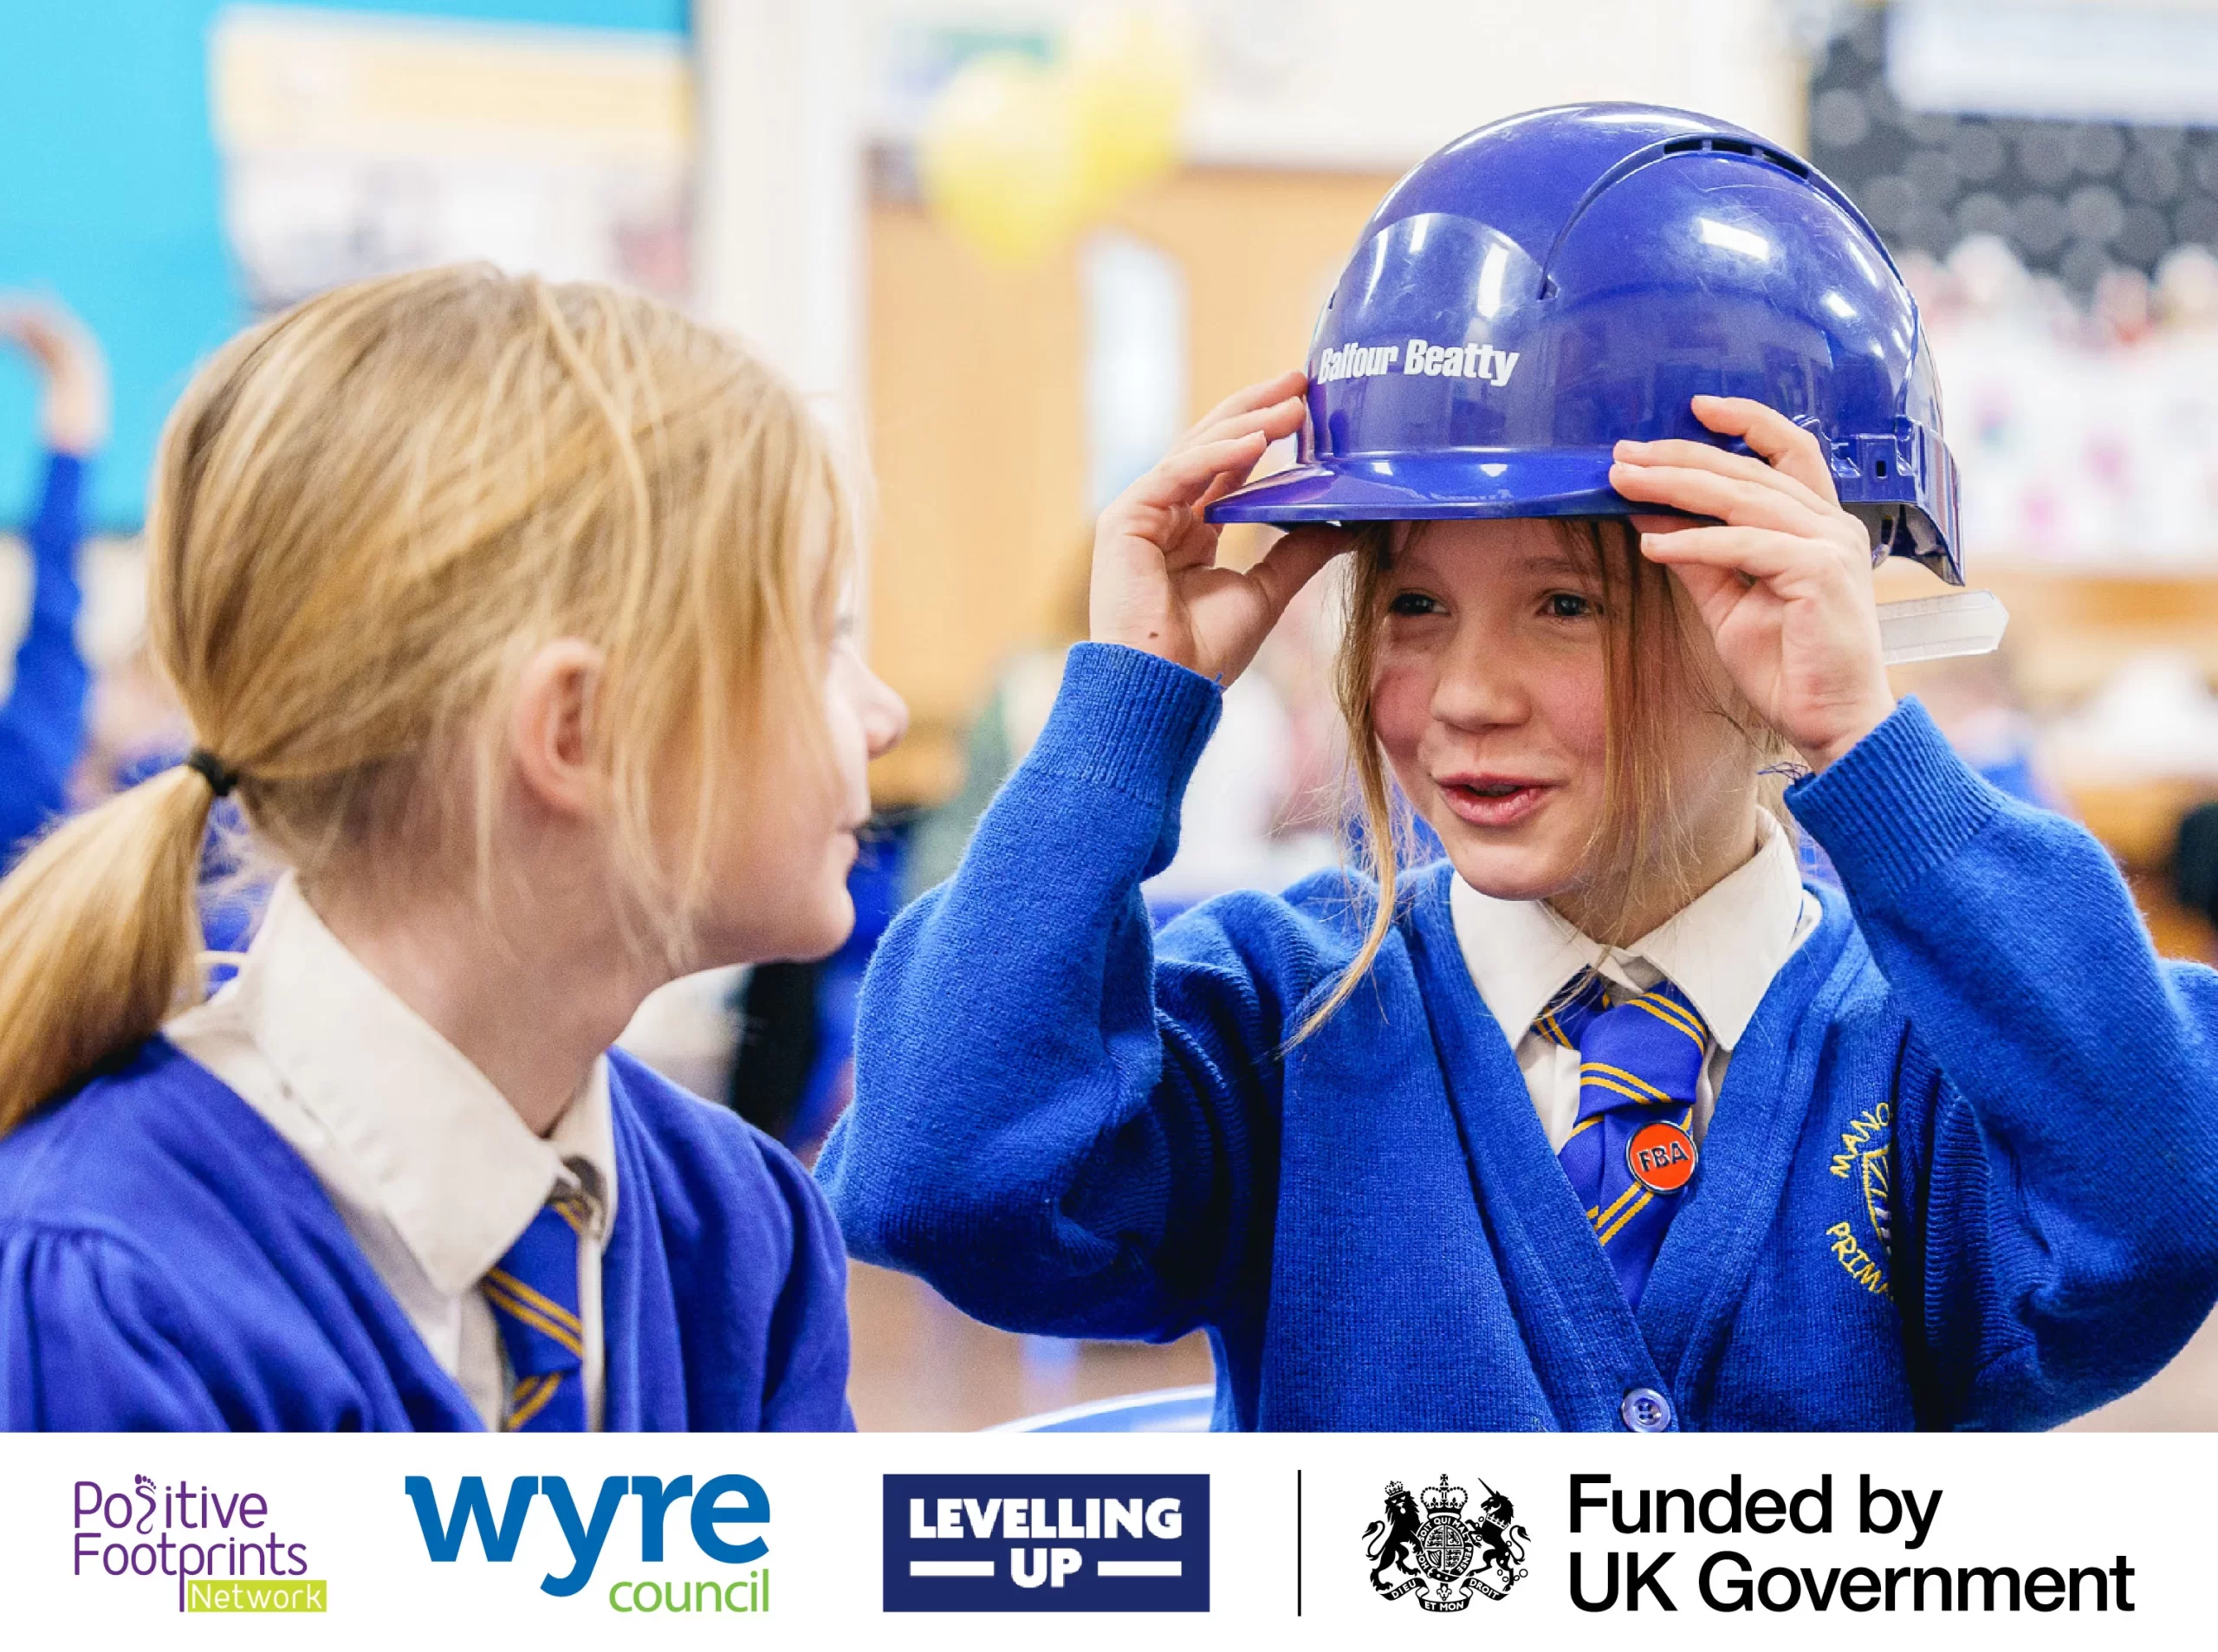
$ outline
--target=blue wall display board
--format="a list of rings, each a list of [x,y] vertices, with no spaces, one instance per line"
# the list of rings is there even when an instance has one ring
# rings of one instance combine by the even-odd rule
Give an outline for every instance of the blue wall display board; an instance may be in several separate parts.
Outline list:
[[[25,288],[63,300],[88,321],[108,350],[115,383],[116,434],[97,471],[94,511],[100,528],[126,531],[139,525],[153,444],[162,418],[196,364],[247,319],[223,240],[217,157],[210,125],[207,42],[218,0],[75,0],[66,5],[11,4],[0,9],[0,289]],[[302,9],[681,34],[687,29],[686,0],[392,0],[382,5]],[[0,523],[10,521],[29,503],[38,447],[32,379],[12,356],[0,361]]]

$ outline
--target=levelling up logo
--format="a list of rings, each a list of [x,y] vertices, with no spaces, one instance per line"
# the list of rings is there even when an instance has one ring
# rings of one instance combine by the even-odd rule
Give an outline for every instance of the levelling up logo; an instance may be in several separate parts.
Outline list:
[[[1208,1611],[1210,1601],[1209,1480],[1206,1475],[1060,1474],[887,1475],[885,1480],[884,1609],[889,1611]]]

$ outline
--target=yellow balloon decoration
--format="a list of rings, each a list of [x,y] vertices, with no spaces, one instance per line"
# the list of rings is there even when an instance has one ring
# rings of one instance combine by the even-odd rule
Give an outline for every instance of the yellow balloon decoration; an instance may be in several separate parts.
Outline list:
[[[1104,210],[1122,196],[1176,169],[1179,155],[1184,117],[1190,87],[1191,48],[1176,15],[1160,7],[1133,7],[1086,13],[1072,33],[1067,66],[1078,113],[1080,151],[1088,211]]]
[[[1058,75],[1019,55],[996,53],[972,59],[950,81],[930,109],[918,146],[919,176],[931,209],[947,226],[990,261],[1015,267],[1032,262],[1077,228],[1084,211],[1080,138],[1073,108]]]
[[[1048,66],[1014,53],[985,54],[967,62],[935,98],[918,137],[918,172],[928,204],[942,223],[988,260],[1010,268],[1032,264],[1131,191],[1175,169],[1192,76],[1192,50],[1179,14],[1159,4],[1096,10],[1080,17],[1059,62]]]

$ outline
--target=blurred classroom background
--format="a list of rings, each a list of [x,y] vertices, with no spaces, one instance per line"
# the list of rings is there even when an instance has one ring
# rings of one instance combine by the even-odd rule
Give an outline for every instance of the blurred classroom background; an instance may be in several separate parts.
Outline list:
[[[626,1041],[690,1085],[811,1151],[846,1098],[854,995],[872,945],[900,904],[950,868],[975,815],[1045,719],[1066,645],[1081,634],[1090,519],[1210,403],[1302,360],[1312,321],[1371,206],[1408,165],[1472,126],[1546,102],[1620,97],[1703,108],[1807,153],[1862,204],[1916,288],[1942,372],[1973,581],[2001,593],[2013,617],[2001,655],[1903,672],[1972,759],[2003,783],[2082,817],[2117,854],[2167,953],[2218,957],[2218,1],[1566,0],[1543,8],[1482,0],[396,0],[360,6],[79,0],[0,16],[0,285],[67,304],[105,347],[114,381],[115,435],[94,470],[79,644],[99,675],[84,797],[177,742],[143,652],[139,522],[154,432],[196,360],[244,321],[340,280],[464,256],[641,287],[745,334],[815,397],[875,474],[869,652],[913,709],[914,733],[874,774],[880,826],[857,875],[858,935],[834,959],[679,981],[649,1002]],[[1319,598],[1298,606],[1234,696],[1190,801],[1182,857],[1150,891],[1160,914],[1238,884],[1277,884],[1333,859],[1340,757],[1323,677],[1332,622]],[[866,1428],[972,1428],[1101,1396],[1209,1381],[1207,1345],[1115,1346],[1009,1336],[970,1321],[913,1279],[856,1267],[854,1408]],[[2218,1427],[2218,1331],[2153,1384],[2081,1427]],[[0,362],[0,514],[29,513],[40,461],[31,378]],[[22,632],[32,573],[13,546],[0,560],[0,645]],[[1887,596],[1922,594],[1932,577],[1906,564],[1884,571]],[[1255,555],[1261,530],[1235,530],[1232,554]]]

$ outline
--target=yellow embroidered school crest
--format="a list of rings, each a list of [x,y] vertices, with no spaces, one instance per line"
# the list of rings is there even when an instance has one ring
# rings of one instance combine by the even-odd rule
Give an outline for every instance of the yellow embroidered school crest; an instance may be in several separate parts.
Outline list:
[[[1875,1294],[1885,1295],[1889,1289],[1885,1266],[1891,1241],[1891,1104],[1883,1102],[1857,1115],[1840,1136],[1840,1150],[1830,1161],[1832,1175],[1853,1185],[1858,1195],[1854,1212],[1863,1217],[1861,1225],[1852,1218],[1834,1222],[1825,1232],[1829,1247],[1850,1277]]]

